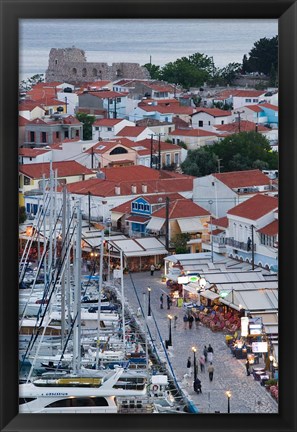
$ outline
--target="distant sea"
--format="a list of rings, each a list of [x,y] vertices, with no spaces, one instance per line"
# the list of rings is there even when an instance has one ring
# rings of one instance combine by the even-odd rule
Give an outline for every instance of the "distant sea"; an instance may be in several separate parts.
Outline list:
[[[197,52],[203,53],[213,58],[215,66],[223,67],[232,62],[242,62],[243,55],[249,52],[257,40],[264,37],[271,38],[278,34],[278,20],[264,19],[249,20],[241,19],[148,19],[91,19],[87,20],[71,19],[20,19],[19,62],[20,81],[38,73],[45,73],[48,66],[49,53],[51,48],[65,48],[74,46],[85,50],[87,61],[94,62],[133,62],[141,64],[149,63],[151,58],[152,63],[161,66],[183,56],[188,56]]]

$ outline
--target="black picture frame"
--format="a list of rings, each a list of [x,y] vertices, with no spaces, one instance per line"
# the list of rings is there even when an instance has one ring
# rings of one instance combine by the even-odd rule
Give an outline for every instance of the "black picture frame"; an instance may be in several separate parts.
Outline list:
[[[280,431],[287,432],[296,430],[296,372],[297,368],[296,309],[296,293],[297,199],[296,180],[297,152],[297,1],[275,0],[187,0],[183,1],[165,0],[128,1],[70,0],[35,1],[21,0],[0,0],[1,8],[1,144],[0,148],[1,202],[0,234],[1,244],[0,258],[1,266],[0,306],[1,328],[0,350],[1,356],[0,396],[1,412],[1,431],[95,431],[130,432],[142,430],[149,431],[220,431],[224,430],[249,431]],[[280,351],[279,355],[280,375],[280,391],[279,414],[187,415],[76,415],[18,414],[18,282],[17,277],[18,255],[18,150],[17,142],[18,98],[18,22],[20,18],[147,18],[210,18],[255,19],[270,18],[279,20],[279,99],[280,103],[279,118],[279,150],[280,154],[279,165],[279,267]]]

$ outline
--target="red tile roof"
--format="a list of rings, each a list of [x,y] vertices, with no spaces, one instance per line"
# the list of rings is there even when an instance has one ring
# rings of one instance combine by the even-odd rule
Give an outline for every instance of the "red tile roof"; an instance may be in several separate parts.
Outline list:
[[[247,108],[255,112],[262,112],[261,105],[247,105],[249,106],[244,106],[244,108]]]
[[[222,217],[220,218],[216,218],[218,219],[212,218],[212,225],[213,225],[226,228],[228,227],[228,218],[226,217]]]
[[[149,221],[150,219],[150,217],[146,216],[136,215],[132,215],[127,218],[126,217],[126,221],[132,222],[145,223]]]
[[[229,116],[232,114],[231,111],[222,110],[217,108],[197,108],[196,111],[196,113],[192,114],[193,117],[197,113],[203,112],[210,115],[214,117],[220,117]]]
[[[218,93],[213,97],[211,97],[215,100],[222,100],[227,99],[231,96],[232,97],[259,97],[259,96],[264,94],[264,91],[252,90],[243,90],[231,89],[227,89],[229,90],[224,90]]]
[[[150,204],[154,205],[155,204],[165,205],[167,195],[171,199],[169,200],[183,199],[182,195],[181,195],[177,193],[167,193],[167,194],[145,195],[139,195],[128,201],[113,208],[112,211],[116,212],[125,213],[130,213],[131,209],[131,203],[137,199],[142,198]]]
[[[240,122],[238,121],[227,124],[221,125],[216,125],[212,126],[215,127],[218,132],[222,131],[223,132],[233,133],[246,132],[255,131],[256,129],[256,124],[253,122],[242,120]],[[268,132],[271,130],[270,129],[262,125],[258,125],[258,129],[257,127],[258,132]]]
[[[100,179],[96,178],[70,184],[67,185],[68,192],[86,195],[89,191],[93,196],[102,196],[106,197],[111,196],[117,196],[115,189],[115,186],[120,186],[120,196],[128,195],[132,195],[131,188],[132,184],[136,187],[136,191],[133,195],[136,196],[143,195],[142,188],[144,181],[147,186],[147,194],[153,194],[162,193],[164,194],[189,191],[193,191],[193,178],[187,177],[183,178],[172,178],[152,180],[143,180],[137,181],[133,180],[127,181],[114,181],[106,179]],[[129,169],[134,167],[120,167],[118,168],[109,168],[112,169]]]
[[[93,124],[93,126],[104,126],[108,127],[113,126],[124,120],[122,119],[111,119],[103,118],[105,119],[100,119],[96,120]]]
[[[185,136],[199,137],[214,136],[218,136],[218,134],[202,129],[196,128],[198,129],[177,129],[169,134],[171,136]]]
[[[276,236],[278,233],[278,220],[274,220],[274,221],[260,229],[257,230],[257,232],[259,232],[265,235],[272,236]]]
[[[216,173],[212,175],[223,183],[231,189],[238,188],[257,186],[270,185],[270,179],[263,173],[257,169],[253,170],[238,171],[223,173]]]
[[[19,115],[18,120],[18,125],[21,126],[25,126],[30,123],[30,121],[24,117]]]
[[[75,161],[65,161],[61,162],[53,162],[52,167],[53,165],[53,170],[57,170],[58,177],[63,177],[80,175],[85,174],[93,174],[94,172],[82,165]],[[47,177],[49,177],[50,171],[50,163],[36,163],[32,164],[25,164],[19,165],[19,172],[33,179],[38,179],[42,178],[43,174]]]
[[[160,141],[160,147],[161,151],[169,150],[178,151],[180,150],[180,147],[175,144],[169,143],[162,141]],[[143,139],[145,140],[136,141],[138,142],[133,145],[137,144],[137,146],[143,146],[147,148],[149,151],[151,148],[151,140],[149,139]],[[153,140],[153,148],[158,148],[158,142],[157,140]]]
[[[116,136],[131,137],[135,137],[139,136],[142,132],[146,130],[146,127],[138,126],[126,126],[117,133]]]
[[[34,149],[28,148],[20,148],[19,151],[19,155],[25,157],[29,157],[34,158],[41,154],[43,154],[49,152],[50,150],[41,149],[37,149],[33,148]]]
[[[172,219],[192,217],[197,217],[206,216],[210,215],[209,211],[194,203],[189,199],[182,198],[184,199],[179,199],[169,203],[169,218]],[[153,213],[153,217],[157,217],[166,218],[166,211],[165,207],[164,207]]]
[[[19,111],[32,111],[34,108],[39,107],[41,108],[39,104],[37,102],[29,100],[25,100],[19,104]]]
[[[89,96],[90,95],[96,97],[105,99],[106,98],[125,97],[127,97],[127,93],[123,93],[112,91],[111,90],[107,91],[101,90],[103,91],[91,91],[87,92]],[[84,92],[82,93],[80,93],[80,95],[86,93]]]
[[[139,165],[127,167],[120,167],[104,168],[100,169],[105,173],[106,179],[117,182],[126,181],[144,181],[148,180],[159,179],[160,175],[159,171],[151,168]]]
[[[260,194],[258,194],[250,198],[231,209],[226,213],[229,215],[242,217],[248,219],[255,221],[267,214],[275,211],[278,207],[278,199],[274,197],[269,196]]]
[[[278,106],[273,105],[269,103],[262,103],[258,106],[263,107],[276,111],[278,111]]]

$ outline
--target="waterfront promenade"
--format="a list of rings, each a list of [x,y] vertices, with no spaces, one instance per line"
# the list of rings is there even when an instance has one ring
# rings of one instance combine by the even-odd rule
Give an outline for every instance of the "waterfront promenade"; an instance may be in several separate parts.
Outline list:
[[[124,276],[125,297],[130,309],[136,314],[139,307],[138,298],[143,307],[144,301],[144,292],[148,293],[147,288],[151,287],[151,308],[163,341],[169,338],[169,325],[168,314],[177,316],[176,328],[172,319],[172,346],[168,351],[168,355],[178,382],[181,387],[201,413],[227,413],[228,404],[226,391],[231,391],[230,408],[230,413],[272,413],[277,414],[278,406],[267,390],[254,380],[252,375],[246,376],[245,361],[234,358],[225,342],[225,332],[213,332],[207,327],[200,325],[197,329],[194,321],[192,329],[184,329],[183,316],[186,309],[173,306],[168,311],[167,307],[166,296],[170,291],[162,281],[160,272],[156,271],[154,276],[150,276],[150,272],[134,273]],[[198,349],[196,353],[198,369],[198,376],[202,383],[202,394],[196,394],[193,389],[193,367],[191,377],[185,376],[187,359],[190,355],[193,364],[193,358],[192,345]],[[204,346],[211,344],[214,350],[213,364],[214,368],[214,377],[211,383],[207,371],[208,364],[206,364],[205,372],[201,374],[198,360]],[[148,324],[160,356],[165,359],[164,350],[157,331],[153,318],[148,318]],[[160,309],[160,294],[164,292],[164,309]],[[139,322],[143,321],[143,317],[139,317]],[[135,285],[137,296],[135,292],[134,287]]]

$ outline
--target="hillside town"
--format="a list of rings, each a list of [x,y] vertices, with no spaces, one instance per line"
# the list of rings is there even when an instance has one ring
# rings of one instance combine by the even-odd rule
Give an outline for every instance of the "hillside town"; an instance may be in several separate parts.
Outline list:
[[[147,395],[151,412],[234,413],[278,413],[278,168],[261,163],[260,152],[252,167],[244,164],[242,154],[218,157],[212,150],[239,140],[259,140],[270,159],[278,156],[278,90],[262,77],[249,75],[241,85],[212,86],[207,83],[197,88],[184,88],[180,85],[150,78],[148,71],[136,64],[116,64],[109,66],[86,62],[79,49],[73,49],[74,61],[70,49],[51,49],[46,79],[19,93],[19,247],[20,269],[20,325],[22,338],[35,321],[47,316],[42,307],[51,301],[51,289],[59,304],[52,305],[49,313],[66,319],[61,334],[65,343],[69,334],[67,315],[73,317],[80,309],[93,316],[94,332],[87,335],[88,341],[78,345],[86,354],[77,354],[87,369],[87,354],[102,363],[127,361],[128,345],[133,347],[128,359],[142,359],[160,372],[151,375],[151,393]],[[41,350],[26,346],[21,352],[31,378],[37,363],[44,372],[68,369],[65,353],[46,350],[44,355],[33,361],[32,355],[42,352],[42,335]],[[93,296],[92,310],[83,308],[87,295],[82,296],[81,305],[72,311],[67,309],[67,295],[57,289],[80,279],[79,296],[88,288]],[[134,406],[124,401],[141,395],[138,390],[119,393],[119,383],[114,393],[108,393],[103,384],[100,396],[116,395],[120,402],[115,412],[133,412]],[[107,297],[121,304],[111,330],[108,314],[115,316],[115,310],[101,309]],[[41,408],[41,396],[36,412],[70,412],[56,401]],[[195,157],[215,158],[206,171],[206,162],[194,166]],[[117,379],[125,381],[137,379],[128,368]],[[89,339],[95,335],[102,350],[97,354]],[[26,381],[23,397],[32,397],[29,388],[34,382]],[[89,323],[82,313],[81,326],[86,331]],[[45,337],[58,333],[47,332],[43,321],[37,325],[43,328]],[[122,346],[117,339],[113,349],[111,341],[119,336],[123,336]],[[58,269],[57,283],[52,284],[51,277]],[[30,291],[34,294],[32,303],[24,293]],[[47,288],[47,294],[39,292],[42,282]],[[107,359],[103,356],[114,349],[114,355]],[[133,338],[132,332],[139,334],[138,345]],[[225,169],[232,158],[234,169]],[[70,278],[71,266],[79,266]],[[103,324],[99,335],[100,310]],[[114,356],[122,350],[127,357]],[[30,408],[26,402],[23,413]]]

